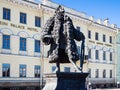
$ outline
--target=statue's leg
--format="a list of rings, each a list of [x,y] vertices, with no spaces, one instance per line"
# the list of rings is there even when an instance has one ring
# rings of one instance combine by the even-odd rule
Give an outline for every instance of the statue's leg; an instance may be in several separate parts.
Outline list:
[[[71,62],[71,65],[72,63],[75,69],[75,71],[81,72],[81,70],[69,57],[69,61]]]
[[[57,62],[56,61],[57,71],[60,72],[60,64],[61,63]]]
[[[60,72],[60,63],[58,62],[56,62],[56,68],[53,72],[53,73]]]

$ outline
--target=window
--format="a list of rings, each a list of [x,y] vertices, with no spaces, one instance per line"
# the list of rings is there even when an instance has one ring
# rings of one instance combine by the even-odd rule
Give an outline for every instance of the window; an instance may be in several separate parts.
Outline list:
[[[112,43],[112,36],[109,37],[109,42]]]
[[[88,71],[89,74],[89,78],[91,78],[91,71],[90,67]]]
[[[84,60],[88,60],[88,55],[85,55],[84,58]]]
[[[20,77],[26,77],[26,65],[21,64],[20,67],[20,72],[19,70],[20,74]]]
[[[64,67],[64,71],[66,72],[70,72],[70,67]]]
[[[35,17],[35,26],[40,27],[41,25],[41,18],[36,16]]]
[[[24,38],[20,37],[20,50],[22,51],[26,51],[26,38]]]
[[[77,46],[77,50],[79,55],[80,55],[80,46]]]
[[[8,20],[10,20],[10,9],[4,8],[3,9],[3,19]]]
[[[99,69],[96,69],[95,74],[95,78],[99,78]]]
[[[89,49],[88,54],[88,58],[91,59],[91,49]]]
[[[80,27],[78,26],[76,26],[76,29],[80,31]]]
[[[10,49],[10,35],[3,35],[3,47],[2,45],[3,49]]]
[[[52,66],[52,72],[54,72],[57,67],[56,66]]]
[[[91,38],[91,31],[88,31],[88,38]]]
[[[110,78],[112,78],[112,70],[110,70]]]
[[[5,77],[10,77],[10,64],[3,64],[2,67],[3,73],[2,71],[2,76]]]
[[[110,52],[110,61],[112,61],[112,56],[113,58],[112,53],[112,52]]]
[[[103,78],[106,78],[106,70],[103,70]]]
[[[103,42],[106,42],[106,37],[103,33]]]
[[[35,77],[40,77],[40,66],[39,65],[35,65]]]
[[[96,31],[95,36],[95,40],[99,40],[99,35]]]
[[[107,52],[103,51],[103,60],[106,60],[106,53]]]
[[[97,49],[95,52],[95,58],[98,59],[99,59],[99,51]]]
[[[26,13],[24,13],[20,12],[20,23],[26,24],[27,17]]]
[[[40,40],[35,40],[35,52],[40,52]]]

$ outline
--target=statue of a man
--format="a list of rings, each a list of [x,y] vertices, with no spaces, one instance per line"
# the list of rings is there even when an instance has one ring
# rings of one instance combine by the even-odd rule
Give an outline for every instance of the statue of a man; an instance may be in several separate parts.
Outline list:
[[[80,68],[75,65],[75,62],[81,58],[79,53],[78,55],[78,52],[77,47],[75,42],[74,39],[78,41],[84,41],[85,39],[84,35],[83,34],[83,33],[78,30],[77,30],[74,28],[72,20],[66,15],[65,16],[65,12],[63,8],[64,7],[59,6],[55,12],[55,15],[48,20],[45,25],[42,32],[42,37],[41,37],[43,42],[47,45],[51,44],[50,45],[50,51],[49,49],[48,54],[49,62],[52,63],[56,63],[58,68],[57,67],[58,71],[60,71],[60,67],[59,64],[62,63],[72,63],[76,69],[77,69],[81,70],[82,68],[83,60],[81,63]]]

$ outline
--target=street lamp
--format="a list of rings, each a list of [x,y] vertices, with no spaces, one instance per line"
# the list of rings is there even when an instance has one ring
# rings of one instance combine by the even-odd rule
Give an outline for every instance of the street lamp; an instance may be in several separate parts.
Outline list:
[[[117,88],[119,88],[119,84],[120,82],[118,80],[117,82]]]

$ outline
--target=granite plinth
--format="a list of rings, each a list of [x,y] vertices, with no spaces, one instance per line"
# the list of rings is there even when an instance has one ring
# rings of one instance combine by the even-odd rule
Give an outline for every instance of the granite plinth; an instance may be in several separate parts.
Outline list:
[[[44,88],[42,89],[45,90],[86,90],[85,84],[86,80],[87,75],[88,77],[88,73],[81,73],[67,72],[60,72],[56,73],[53,73],[45,74],[46,80],[46,84]]]

